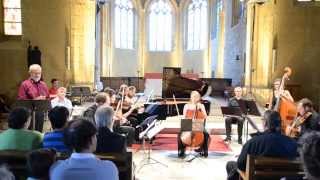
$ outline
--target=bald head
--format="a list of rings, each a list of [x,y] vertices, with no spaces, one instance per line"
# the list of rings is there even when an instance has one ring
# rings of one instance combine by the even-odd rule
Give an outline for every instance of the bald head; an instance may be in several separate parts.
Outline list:
[[[30,64],[29,70],[30,78],[34,80],[36,82],[40,81],[41,77],[42,69],[40,65],[36,64],[32,64],[31,66]]]

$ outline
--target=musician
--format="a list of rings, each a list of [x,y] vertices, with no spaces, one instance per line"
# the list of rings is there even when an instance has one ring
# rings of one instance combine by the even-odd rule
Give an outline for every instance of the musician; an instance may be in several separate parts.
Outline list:
[[[134,86],[129,86],[128,88],[127,101],[128,101],[132,104],[134,104],[135,103],[137,99],[136,94],[136,87]]]
[[[109,101],[109,97],[106,93],[103,92],[99,93],[95,96],[95,103],[86,109],[83,114],[83,117],[87,118],[89,121],[95,125],[95,118],[94,116],[97,109],[99,107],[103,105],[108,104],[108,103],[110,100]]]
[[[41,66],[37,64],[33,64],[29,67],[29,71],[30,77],[26,80],[22,82],[19,89],[18,98],[20,100],[45,100],[49,98],[49,93],[48,88],[45,82],[41,80],[42,70]],[[35,123],[35,130],[39,131],[41,132],[43,128],[44,116],[44,112],[38,112],[40,111],[36,112]]]
[[[238,143],[241,144],[242,144],[242,134],[244,119],[243,117],[236,117],[232,116],[234,117],[228,117],[225,119],[226,137],[224,140],[226,142],[230,143],[231,141],[231,132],[232,128],[231,125],[237,123],[238,127],[237,126],[238,134]],[[234,97],[229,99],[228,106],[231,107],[240,107],[240,105],[242,102],[242,88],[240,87],[235,87],[234,91],[235,95]]]
[[[183,114],[184,118],[190,118],[188,114],[192,113],[190,114],[203,114],[204,122],[207,117],[206,111],[204,105],[200,103],[201,98],[200,94],[196,91],[192,91],[190,97],[190,102],[184,105]],[[198,151],[200,151],[200,155],[206,157],[208,156],[208,151],[209,137],[210,139],[208,132],[204,129],[203,133],[204,137],[204,141]],[[177,138],[178,144],[178,157],[184,157],[185,155],[185,151],[186,145],[183,143],[182,138],[183,134],[182,136],[183,131],[178,134],[178,140]]]
[[[273,84],[273,92],[272,96],[270,100],[269,107],[270,110],[274,110],[275,106],[276,106],[277,98],[279,98],[279,96],[285,97],[287,99],[293,102],[294,102],[294,100],[289,91],[287,90],[281,90],[280,87],[281,83],[281,79],[275,79],[274,83]]]
[[[270,157],[289,158],[294,158],[298,155],[297,148],[297,143],[292,139],[286,136],[281,134],[281,121],[280,115],[277,111],[267,110],[264,115],[263,118],[265,131],[259,135],[254,137],[245,143],[238,158],[237,162],[233,161],[228,161],[226,168],[228,176],[227,180],[239,180],[239,175],[237,169],[244,171],[246,170],[246,163],[247,155],[262,156]]]
[[[288,125],[287,132],[288,135],[288,131],[292,130],[293,131],[300,136],[306,133],[314,130],[319,131],[320,129],[320,121],[318,113],[313,110],[313,104],[309,99],[305,98],[304,98],[299,101],[297,106],[298,116],[297,118],[301,117],[307,114],[308,113],[312,113],[309,115],[307,115],[306,119],[302,119],[305,121],[300,126],[296,128],[291,128],[293,127],[289,126]]]

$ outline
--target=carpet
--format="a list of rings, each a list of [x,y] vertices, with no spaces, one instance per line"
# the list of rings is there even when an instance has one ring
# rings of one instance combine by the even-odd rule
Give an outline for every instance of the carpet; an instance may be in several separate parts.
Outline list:
[[[152,146],[152,150],[170,150],[177,151],[178,147],[177,146],[177,134],[169,133],[170,134],[166,134],[160,133],[162,134],[158,134],[153,142]],[[229,147],[223,140],[219,135],[210,135],[211,139],[211,141],[209,147],[209,151],[228,152],[232,150]],[[141,146],[141,144],[133,144],[132,147],[133,150],[136,150],[140,148]]]

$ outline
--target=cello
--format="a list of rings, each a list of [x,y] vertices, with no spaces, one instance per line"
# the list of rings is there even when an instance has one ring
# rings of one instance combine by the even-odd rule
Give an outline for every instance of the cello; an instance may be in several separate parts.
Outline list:
[[[297,115],[297,108],[296,104],[281,94],[284,92],[285,81],[287,81],[292,73],[292,72],[291,68],[287,67],[285,67],[284,72],[285,72],[283,76],[282,77],[279,89],[279,95],[276,99],[276,103],[273,110],[279,112],[281,119],[281,130],[284,135],[288,126],[290,126]]]

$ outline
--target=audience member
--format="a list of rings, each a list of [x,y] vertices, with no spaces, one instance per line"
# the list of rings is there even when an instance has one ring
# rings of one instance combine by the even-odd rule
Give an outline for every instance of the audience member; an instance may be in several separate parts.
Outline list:
[[[84,111],[83,116],[85,117],[94,124],[95,124],[95,121],[94,116],[96,111],[98,107],[103,105],[109,102],[109,99],[107,94],[103,92],[98,93],[95,97],[95,103]]]
[[[46,148],[52,148],[59,152],[67,153],[72,151],[65,145],[64,140],[64,135],[63,131],[65,127],[68,120],[69,114],[69,112],[67,108],[62,106],[57,106],[50,110],[48,115],[53,131],[45,134],[43,140],[43,147]]]
[[[57,96],[58,92],[59,84],[59,80],[55,78],[51,79],[51,89],[50,87],[49,92],[50,98],[55,98]]]
[[[51,100],[51,104],[52,108],[56,107],[57,106],[62,106],[66,107],[69,111],[71,114],[72,110],[72,102],[67,98],[66,97],[66,88],[62,87],[60,87],[59,89],[58,87],[57,96],[53,99]]]
[[[320,178],[320,132],[313,131],[303,135],[299,141],[299,142],[302,146],[300,150],[300,155],[302,159],[304,168],[307,175],[307,179],[310,180],[319,180]]]
[[[9,129],[5,130],[4,132],[0,133],[0,150],[29,150],[36,149],[41,147],[42,138],[42,134],[36,131],[33,131],[27,130],[31,120],[30,112],[25,108],[19,107],[12,110],[12,111],[9,115],[8,119],[8,123]]]
[[[101,153],[114,152],[125,153],[126,151],[126,138],[123,136],[117,133],[113,132],[113,118],[114,112],[112,108],[107,106],[102,106],[97,109],[97,110],[95,114],[96,125],[98,129],[97,142],[97,148],[96,152]]]
[[[51,166],[56,160],[56,151],[51,149],[39,149],[37,150],[31,151],[27,156],[27,169],[29,173],[29,176],[27,180],[49,180],[49,171]]]
[[[68,180],[72,179],[81,180],[99,180],[103,179],[114,180],[119,180],[118,172],[117,168],[114,163],[110,161],[100,160],[92,153],[96,151],[97,140],[96,135],[97,131],[94,125],[89,121],[80,118],[77,120],[71,121],[68,125],[65,131],[65,140],[68,145],[73,148],[74,152],[68,159],[64,160],[58,161],[51,167],[50,174],[50,180]]]
[[[236,169],[239,169],[244,172],[246,168],[246,164],[247,154],[251,155],[272,157],[293,158],[297,157],[297,143],[292,139],[288,137],[281,134],[281,122],[279,112],[269,110],[265,112],[263,117],[265,130],[262,134],[255,136],[251,139],[245,143],[238,158],[237,162],[233,161],[228,162],[226,168],[228,176],[228,180],[232,180],[239,179],[239,175]]]
[[[15,180],[15,178],[13,174],[13,173],[10,172],[6,166],[2,165],[0,167],[0,180]]]

